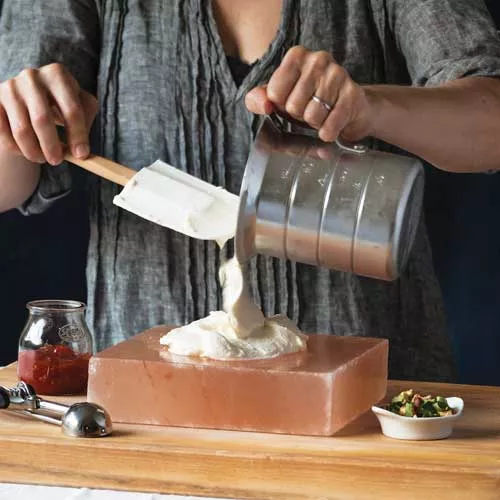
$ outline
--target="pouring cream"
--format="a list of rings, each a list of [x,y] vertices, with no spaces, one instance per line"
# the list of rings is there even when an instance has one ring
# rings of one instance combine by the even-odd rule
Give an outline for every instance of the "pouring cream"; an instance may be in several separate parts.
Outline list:
[[[305,350],[307,338],[290,319],[282,315],[265,318],[262,312],[252,300],[249,294],[245,274],[240,263],[234,257],[221,266],[219,277],[223,290],[223,311],[212,312],[206,317],[170,331],[159,340],[161,344],[167,346],[170,353],[180,355],[205,357],[215,359],[246,359],[269,358]]]

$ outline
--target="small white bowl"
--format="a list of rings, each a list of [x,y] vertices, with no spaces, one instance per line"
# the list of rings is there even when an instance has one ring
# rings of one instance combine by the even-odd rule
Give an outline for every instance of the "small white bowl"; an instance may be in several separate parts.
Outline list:
[[[464,406],[464,401],[458,397],[448,397],[446,399],[448,404],[456,413],[450,416],[438,417],[407,417],[399,415],[380,407],[373,406],[372,409],[379,421],[384,435],[392,438],[404,440],[434,440],[447,438],[451,435],[455,422],[462,414]]]

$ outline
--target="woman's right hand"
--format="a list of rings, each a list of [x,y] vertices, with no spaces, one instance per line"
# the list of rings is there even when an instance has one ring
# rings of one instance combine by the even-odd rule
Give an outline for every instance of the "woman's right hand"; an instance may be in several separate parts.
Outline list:
[[[63,146],[57,134],[56,125],[64,125],[69,149],[74,156],[84,159],[90,154],[89,143],[89,131],[98,110],[98,104],[95,97],[81,89],[76,80],[62,64],[54,63],[38,69],[26,69],[17,76],[0,84],[0,150],[20,155],[35,163],[47,162],[53,165],[59,165],[63,160]]]

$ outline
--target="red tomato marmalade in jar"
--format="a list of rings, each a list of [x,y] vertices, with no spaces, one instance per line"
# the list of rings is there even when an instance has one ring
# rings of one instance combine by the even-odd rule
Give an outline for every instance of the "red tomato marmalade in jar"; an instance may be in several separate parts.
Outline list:
[[[86,392],[88,379],[88,369],[89,361],[93,351],[93,340],[84,318],[85,304],[76,301],[64,300],[41,300],[28,303],[29,317],[20,338],[18,356],[18,378],[32,386],[36,392],[42,395],[63,395],[82,394]]]
[[[31,385],[37,393],[44,395],[58,395],[81,394],[86,391],[88,379],[88,368],[90,353],[78,354],[69,347],[62,345],[50,345],[46,344],[38,349],[21,351],[18,356],[18,375],[21,380]]]

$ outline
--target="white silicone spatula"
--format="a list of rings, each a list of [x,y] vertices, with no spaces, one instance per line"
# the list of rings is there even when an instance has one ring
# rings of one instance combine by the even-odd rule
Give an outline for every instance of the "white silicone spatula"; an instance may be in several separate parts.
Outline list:
[[[235,235],[239,201],[239,197],[229,192],[179,170],[159,160],[148,167],[144,167],[138,172],[107,159],[93,155],[83,161],[69,154],[65,155],[66,160],[108,180],[123,186],[123,190],[114,198],[113,203],[143,218],[191,237],[206,240],[215,240],[223,243]]]

